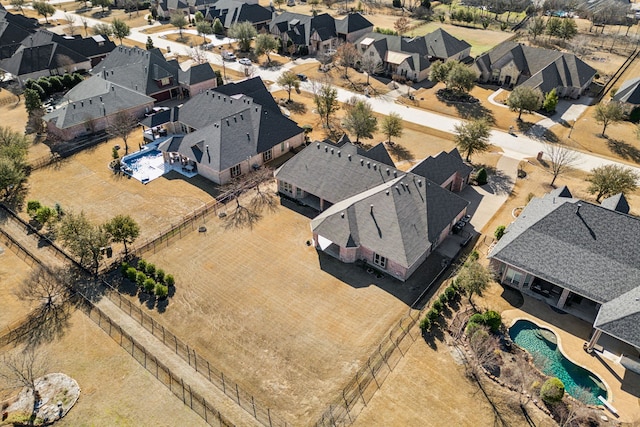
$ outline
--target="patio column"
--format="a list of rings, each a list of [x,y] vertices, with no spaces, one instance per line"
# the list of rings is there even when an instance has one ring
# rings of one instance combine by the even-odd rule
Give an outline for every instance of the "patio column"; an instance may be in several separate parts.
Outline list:
[[[601,335],[602,331],[598,329],[596,329],[588,343],[586,347],[587,352],[588,352],[592,351]]]
[[[556,307],[562,309],[569,295],[570,291],[571,290],[564,288],[566,289],[563,289],[562,293],[559,299]]]

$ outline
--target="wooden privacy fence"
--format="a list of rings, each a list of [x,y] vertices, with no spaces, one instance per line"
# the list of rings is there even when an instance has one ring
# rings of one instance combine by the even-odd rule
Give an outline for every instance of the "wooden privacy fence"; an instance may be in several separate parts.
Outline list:
[[[115,323],[97,307],[90,303],[86,303],[82,308],[86,315],[90,318],[137,361],[180,399],[209,424],[213,426],[230,427],[234,425],[197,393],[187,384],[162,363],[142,345]]]
[[[152,334],[170,348],[193,368],[200,373],[264,426],[273,427],[286,427],[287,423],[268,408],[259,403],[252,395],[243,390],[239,385],[231,380],[221,371],[217,369],[206,359],[201,356],[193,349],[136,305],[118,293],[112,292],[108,294],[110,300]]]

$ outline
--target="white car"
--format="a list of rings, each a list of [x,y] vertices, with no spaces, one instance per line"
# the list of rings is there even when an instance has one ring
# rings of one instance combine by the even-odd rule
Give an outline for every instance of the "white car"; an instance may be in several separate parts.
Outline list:
[[[238,62],[243,65],[248,66],[252,65],[252,63],[250,59],[246,58],[240,58]]]

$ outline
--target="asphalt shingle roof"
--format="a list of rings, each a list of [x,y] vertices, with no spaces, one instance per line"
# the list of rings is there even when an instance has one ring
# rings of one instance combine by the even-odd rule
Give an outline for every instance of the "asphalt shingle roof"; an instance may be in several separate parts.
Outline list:
[[[623,193],[619,193],[605,199],[601,202],[601,206],[621,213],[628,214],[630,210],[630,207]]]
[[[339,147],[326,143],[313,143],[276,171],[276,178],[295,185],[334,204],[312,220],[312,229],[320,235],[344,247],[361,245],[406,267],[412,266],[439,237],[441,233],[467,206],[468,202],[422,177],[390,168],[357,154],[357,148],[351,144],[345,144]]]
[[[416,174],[424,177],[440,185],[441,185],[454,174],[457,172],[460,176],[465,177],[469,175],[473,169],[463,161],[457,149],[455,148],[450,152],[441,152],[435,157],[430,156],[414,166],[410,171]]]
[[[71,89],[64,97],[69,101],[43,117],[44,121],[53,121],[58,129],[65,129],[89,121],[94,118],[111,115],[120,111],[153,103],[155,99],[105,80],[98,76],[93,76]]]
[[[636,347],[640,347],[640,284],[639,286],[602,305],[594,324],[595,327],[603,331]]]
[[[549,194],[541,198],[532,200],[513,223],[507,229],[505,234],[490,253],[490,257],[518,267],[536,276],[601,303],[608,302],[637,287],[640,283],[640,219],[635,217],[584,201]]]
[[[182,106],[179,111],[180,121],[196,131],[185,135],[180,145],[179,152],[216,170],[221,171],[240,163],[249,157],[267,151],[276,145],[293,137],[302,134],[303,130],[294,122],[283,115],[259,77],[209,90],[193,97]],[[259,104],[257,100],[264,100],[266,106]]]
[[[613,101],[624,102],[635,105],[640,105],[640,78],[636,78],[625,81],[620,88],[613,97]]]

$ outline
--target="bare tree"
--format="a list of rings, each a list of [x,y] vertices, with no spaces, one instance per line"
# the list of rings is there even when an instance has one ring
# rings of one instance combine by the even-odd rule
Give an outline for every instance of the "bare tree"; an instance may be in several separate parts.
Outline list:
[[[207,58],[206,53],[203,48],[199,45],[188,50],[188,54],[191,59],[192,59],[194,63],[199,64],[204,64],[208,62]]]
[[[80,20],[84,29],[85,33],[85,37],[88,37],[88,22],[86,18],[85,17],[81,17]]]
[[[76,20],[75,16],[69,13],[64,14],[64,18],[67,22],[67,28],[69,35],[73,36],[75,33],[75,28],[74,24]]]
[[[125,111],[120,111],[111,119],[108,127],[107,128],[107,133],[114,137],[118,137],[122,139],[125,146],[125,154],[128,153],[128,146],[127,141],[130,134],[137,125],[137,119],[129,113]]]
[[[369,80],[371,75],[379,73],[383,71],[383,66],[382,62],[377,59],[377,57],[368,55],[362,57],[360,61],[360,66],[361,70],[367,74],[367,80],[366,84],[369,85]]]
[[[50,271],[42,267],[39,267],[31,272],[27,279],[22,282],[16,291],[16,295],[19,299],[38,302],[47,309],[55,309],[63,305],[69,296],[70,292],[71,277],[68,268],[58,268]]]
[[[251,184],[256,188],[256,193],[252,198],[250,202],[250,208],[259,213],[266,209],[269,212],[273,212],[277,210],[279,205],[279,199],[276,194],[268,188],[261,188],[261,186],[265,186],[269,184],[273,181],[273,170],[266,167],[264,167],[250,174],[249,179],[251,180]]]
[[[339,59],[340,64],[343,68],[344,72],[344,78],[348,78],[348,71],[349,67],[353,67],[357,63],[360,58],[360,54],[356,48],[352,43],[345,43],[338,47],[336,55]]]
[[[550,185],[553,186],[558,176],[564,173],[576,163],[579,157],[578,153],[561,145],[557,144],[546,143],[544,146],[544,152],[549,158],[553,178]]]
[[[44,353],[31,346],[27,346],[20,351],[17,351],[12,354],[6,354],[3,356],[2,365],[0,365],[0,379],[3,384],[3,389],[15,389],[25,387],[33,392],[36,390],[36,380],[45,374],[47,369],[47,359]]]
[[[225,229],[232,229],[243,228],[247,227],[251,230],[261,217],[260,213],[250,206],[248,207],[243,205],[240,200],[241,195],[251,188],[252,181],[250,173],[236,177],[224,186],[223,191],[228,197],[236,202],[235,209],[225,217]]]

